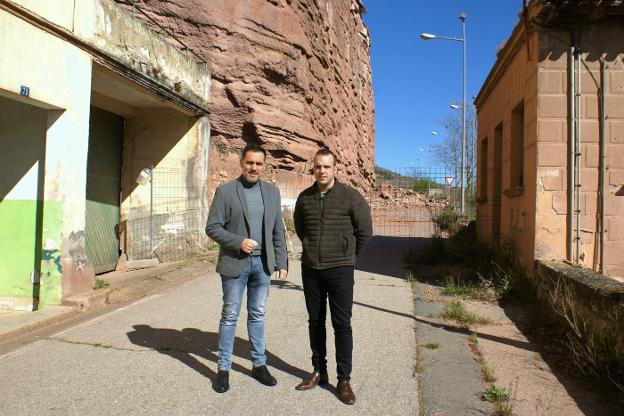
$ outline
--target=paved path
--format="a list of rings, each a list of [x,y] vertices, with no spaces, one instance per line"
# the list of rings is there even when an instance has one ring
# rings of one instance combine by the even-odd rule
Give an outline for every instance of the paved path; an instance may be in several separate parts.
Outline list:
[[[220,285],[218,275],[210,273],[6,354],[0,357],[2,415],[195,415],[199,414],[218,415],[356,415],[418,415],[417,380],[414,376],[416,347],[411,289],[403,279],[360,271],[356,273],[355,301],[353,322],[355,339],[352,383],[359,400],[354,406],[343,405],[334,395],[333,388],[299,392],[293,388],[310,368],[306,316],[298,262],[292,262],[290,279],[285,282],[273,282],[268,306],[267,331],[268,361],[279,384],[272,388],[264,387],[249,376],[248,345],[244,313],[239,326],[230,391],[222,395],[212,392],[211,381],[215,374],[218,320],[220,305]],[[333,347],[328,354],[331,381],[335,386],[335,365]],[[328,344],[334,344],[331,328],[328,332]]]

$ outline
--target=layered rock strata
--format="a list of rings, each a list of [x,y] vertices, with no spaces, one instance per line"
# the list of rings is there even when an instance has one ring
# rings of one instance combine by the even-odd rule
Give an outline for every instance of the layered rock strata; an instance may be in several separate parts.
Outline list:
[[[274,171],[289,172],[294,176],[307,175],[311,166],[310,159],[323,144],[337,153],[340,164],[341,177],[365,192],[374,185],[374,111],[371,80],[370,53],[370,37],[361,15],[365,10],[360,0],[145,0],[134,2],[149,18],[138,12],[134,14],[157,30],[163,31],[158,25],[181,40],[205,60],[212,77],[212,100],[210,118],[213,149],[212,168],[222,171],[236,163],[236,152],[249,142],[260,143],[270,152],[269,165]],[[176,42],[171,36],[167,36],[168,41]]]

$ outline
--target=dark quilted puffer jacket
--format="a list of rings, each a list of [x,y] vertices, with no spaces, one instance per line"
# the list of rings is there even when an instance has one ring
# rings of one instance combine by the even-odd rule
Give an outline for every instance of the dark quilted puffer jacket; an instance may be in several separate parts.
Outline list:
[[[357,190],[336,181],[334,186],[328,190],[321,201],[321,195],[315,184],[305,190],[298,196],[294,214],[295,231],[302,242],[303,249],[302,258],[303,265],[315,269],[323,269],[340,266],[355,266],[356,256],[360,253],[372,235],[372,224],[369,205]]]

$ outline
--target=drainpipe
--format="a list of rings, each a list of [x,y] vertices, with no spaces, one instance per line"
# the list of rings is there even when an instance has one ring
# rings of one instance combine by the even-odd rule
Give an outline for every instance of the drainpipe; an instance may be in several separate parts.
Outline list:
[[[605,252],[604,247],[604,243],[605,199],[605,144],[606,140],[605,133],[605,120],[606,116],[605,99],[605,75],[606,65],[604,59],[601,59],[600,64],[600,105],[599,109],[600,113],[599,126],[599,190],[600,194],[599,197],[600,205],[599,209],[600,213],[600,266],[599,271],[604,274],[604,258]]]
[[[580,47],[577,46],[576,51],[577,68],[576,69],[577,83],[576,87],[577,91],[576,100],[577,98],[576,116],[577,120],[576,125],[576,147],[575,151],[576,161],[576,235],[576,263],[579,263],[580,249],[580,228],[581,206],[581,157],[582,153],[581,148],[581,91],[581,64]]]
[[[572,261],[573,255],[573,207],[575,183],[574,180],[574,165],[575,161],[574,154],[574,145],[575,141],[574,132],[575,110],[574,104],[575,96],[575,76],[573,56],[574,56],[574,46],[575,40],[570,48],[568,56],[568,115],[568,170],[567,215],[568,219],[567,224],[567,252],[566,257],[568,261]]]

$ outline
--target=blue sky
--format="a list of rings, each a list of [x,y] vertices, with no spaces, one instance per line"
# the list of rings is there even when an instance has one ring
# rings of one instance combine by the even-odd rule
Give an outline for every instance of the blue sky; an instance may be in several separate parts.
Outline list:
[[[368,13],[363,16],[370,31],[372,43],[371,58],[375,102],[376,162],[378,166],[393,168],[419,164],[425,166],[428,146],[440,140],[440,136],[432,136],[431,131],[441,131],[440,121],[453,111],[449,106],[452,102],[461,101],[462,43],[445,40],[422,41],[418,35],[424,33],[460,37],[461,33],[460,11],[466,12],[467,67],[467,86],[466,99],[470,103],[479,90],[487,75],[495,62],[497,46],[507,39],[517,22],[523,0],[438,0],[434,1],[416,0],[363,0]],[[419,152],[418,148],[423,148],[425,153]]]

